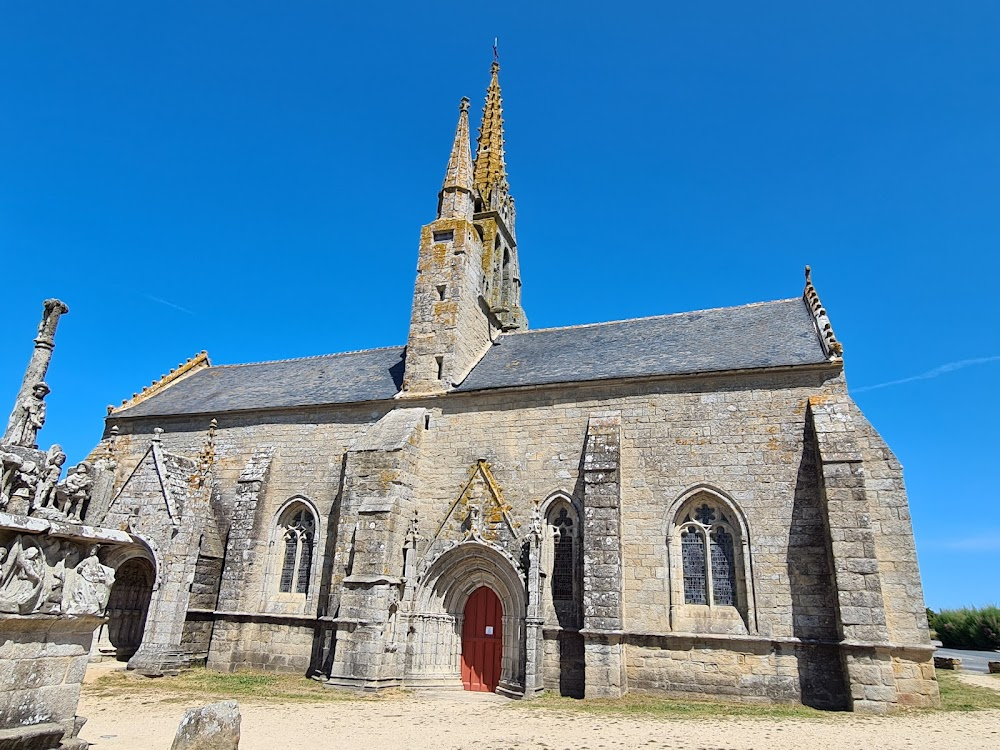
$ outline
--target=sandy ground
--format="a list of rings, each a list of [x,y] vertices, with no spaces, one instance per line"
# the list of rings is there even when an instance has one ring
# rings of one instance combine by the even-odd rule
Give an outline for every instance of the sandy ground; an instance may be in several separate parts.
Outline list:
[[[917,713],[888,717],[864,717],[835,713],[820,719],[664,719],[603,716],[525,708],[493,695],[448,692],[410,695],[384,701],[348,701],[319,704],[241,704],[242,728],[241,750],[307,750],[395,748],[438,750],[461,748],[493,749],[606,750],[625,748],[695,750],[864,750],[930,748],[937,750],[1000,749],[1000,710],[965,713]],[[177,726],[188,704],[145,695],[126,696],[111,703],[85,693],[78,712],[90,718],[80,735],[96,750],[169,750]]]

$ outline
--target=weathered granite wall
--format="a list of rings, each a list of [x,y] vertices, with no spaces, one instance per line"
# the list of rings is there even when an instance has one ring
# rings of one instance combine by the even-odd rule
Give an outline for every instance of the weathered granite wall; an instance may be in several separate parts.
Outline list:
[[[62,738],[75,738],[86,720],[76,715],[82,681],[86,671],[93,634],[104,619],[98,616],[59,618],[42,615],[14,616],[0,614],[0,744],[11,740],[14,735],[26,737],[36,733],[36,738],[11,747],[57,747]]]
[[[843,643],[843,657],[853,711],[883,713],[899,705],[933,705],[937,699],[936,684],[922,680],[932,656],[925,621],[913,611],[923,603],[908,520],[899,519],[900,502],[905,511],[901,469],[879,438],[872,447],[874,431],[864,423],[859,430],[855,420],[856,408],[846,396],[813,396],[809,402],[809,415],[819,446],[822,497],[829,538],[837,596],[838,631]],[[905,639],[897,641],[890,632],[886,603],[883,594],[884,571],[890,571],[895,600],[894,629]],[[878,502],[878,491],[883,492],[881,509]],[[897,683],[897,671],[903,684]]]
[[[407,399],[406,408],[427,409],[411,501],[421,522],[417,569],[431,539],[469,481],[470,468],[486,460],[517,527],[527,528],[534,505],[559,492],[585,505],[585,457],[590,416],[620,413],[621,640],[625,641],[624,678],[641,680],[635,689],[659,689],[648,668],[630,664],[632,657],[649,659],[630,638],[684,633],[670,617],[684,593],[672,582],[667,540],[673,522],[670,508],[687,493],[702,487],[731,503],[745,521],[747,586],[741,589],[739,607],[706,607],[696,635],[717,636],[711,648],[738,655],[750,640],[769,653],[781,644],[781,664],[795,660],[800,700],[836,704],[838,689],[817,687],[816,674],[831,683],[851,671],[847,655],[838,669],[823,649],[839,641],[837,602],[821,492],[819,453],[806,415],[810,396],[842,397],[846,389],[838,367],[783,373],[616,383],[449,395],[446,399]],[[329,595],[303,597],[295,615],[339,614],[343,581],[356,558],[356,511],[343,515],[345,456],[388,405],[365,405],[250,416],[221,415],[216,442],[219,457],[214,474],[230,520],[236,506],[238,471],[255,447],[265,442],[276,449],[270,473],[253,513],[253,556],[275,558],[268,542],[280,507],[292,496],[306,496],[317,506],[320,524],[337,529],[327,550],[317,549],[314,578]],[[900,524],[907,510],[897,467],[873,432],[863,434],[861,455],[877,511],[872,518],[904,539],[900,545],[881,539],[872,553],[886,564],[881,573],[893,635],[891,656],[909,676],[907,643],[922,648],[928,643],[919,623],[919,587],[909,534]],[[275,584],[274,567],[256,564],[237,593],[239,612],[292,611],[268,592]],[[168,429],[161,439],[174,450],[197,449],[199,419],[158,419]],[[380,575],[399,575],[405,551],[397,518],[384,548],[362,565],[381,563]],[[153,421],[121,422],[123,442],[140,443]],[[548,638],[543,659],[547,683],[553,682],[553,643]],[[751,698],[760,682],[742,682]],[[800,640],[817,648],[792,648]]]
[[[207,664],[209,668],[228,672],[249,669],[306,674],[311,664],[315,629],[313,624],[306,619],[270,617],[231,616],[216,619],[213,628],[212,647]]]
[[[682,698],[702,698],[723,697],[729,700],[753,702],[806,703],[818,708],[841,709],[846,707],[845,687],[840,675],[840,651],[835,645],[815,646],[792,642],[770,642],[758,640],[704,639],[681,637],[648,636],[643,638],[633,638],[627,646],[629,690],[664,694]]]
[[[339,610],[336,617],[336,644],[329,684],[369,689],[402,683],[404,663],[399,645],[406,633],[395,631],[402,597],[405,538],[414,505],[414,489],[417,484],[420,448],[424,427],[424,410],[403,408],[388,414],[359,439],[347,457],[335,569],[344,571]]]

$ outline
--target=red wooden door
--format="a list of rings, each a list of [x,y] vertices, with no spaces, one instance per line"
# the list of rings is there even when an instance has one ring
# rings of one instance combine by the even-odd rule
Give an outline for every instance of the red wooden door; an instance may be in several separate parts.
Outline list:
[[[465,608],[462,642],[462,680],[465,691],[494,692],[499,682],[501,666],[503,609],[499,597],[489,588],[484,586],[476,590],[470,597]]]

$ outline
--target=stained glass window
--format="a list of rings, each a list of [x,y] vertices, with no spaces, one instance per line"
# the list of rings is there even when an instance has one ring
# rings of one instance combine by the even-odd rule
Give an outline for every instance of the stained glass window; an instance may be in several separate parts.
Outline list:
[[[566,508],[561,508],[557,518],[552,521],[554,532],[554,550],[552,580],[552,595],[554,600],[573,600],[573,520],[568,514]]]
[[[307,594],[308,590],[312,558],[315,521],[311,512],[306,508],[299,505],[291,508],[285,515],[285,520],[282,524],[284,531],[283,535],[285,546],[279,588],[280,592]]]
[[[735,580],[734,547],[732,535],[722,528],[716,528],[711,535],[711,564],[714,605],[735,606]]]
[[[685,604],[721,606],[738,606],[739,592],[737,584],[738,553],[739,549],[731,521],[718,505],[709,501],[690,505],[678,516],[681,535],[680,542]]]
[[[692,528],[688,528],[681,533],[681,541],[685,604],[707,604],[707,589],[705,551],[704,538],[699,530]]]

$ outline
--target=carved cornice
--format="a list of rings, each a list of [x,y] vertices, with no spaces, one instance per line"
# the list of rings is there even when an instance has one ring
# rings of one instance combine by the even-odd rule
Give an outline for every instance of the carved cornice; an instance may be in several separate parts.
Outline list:
[[[806,283],[803,297],[814,319],[825,354],[831,359],[841,359],[843,355],[843,347],[834,334],[831,323],[811,279],[811,270],[808,264],[805,268]]]

